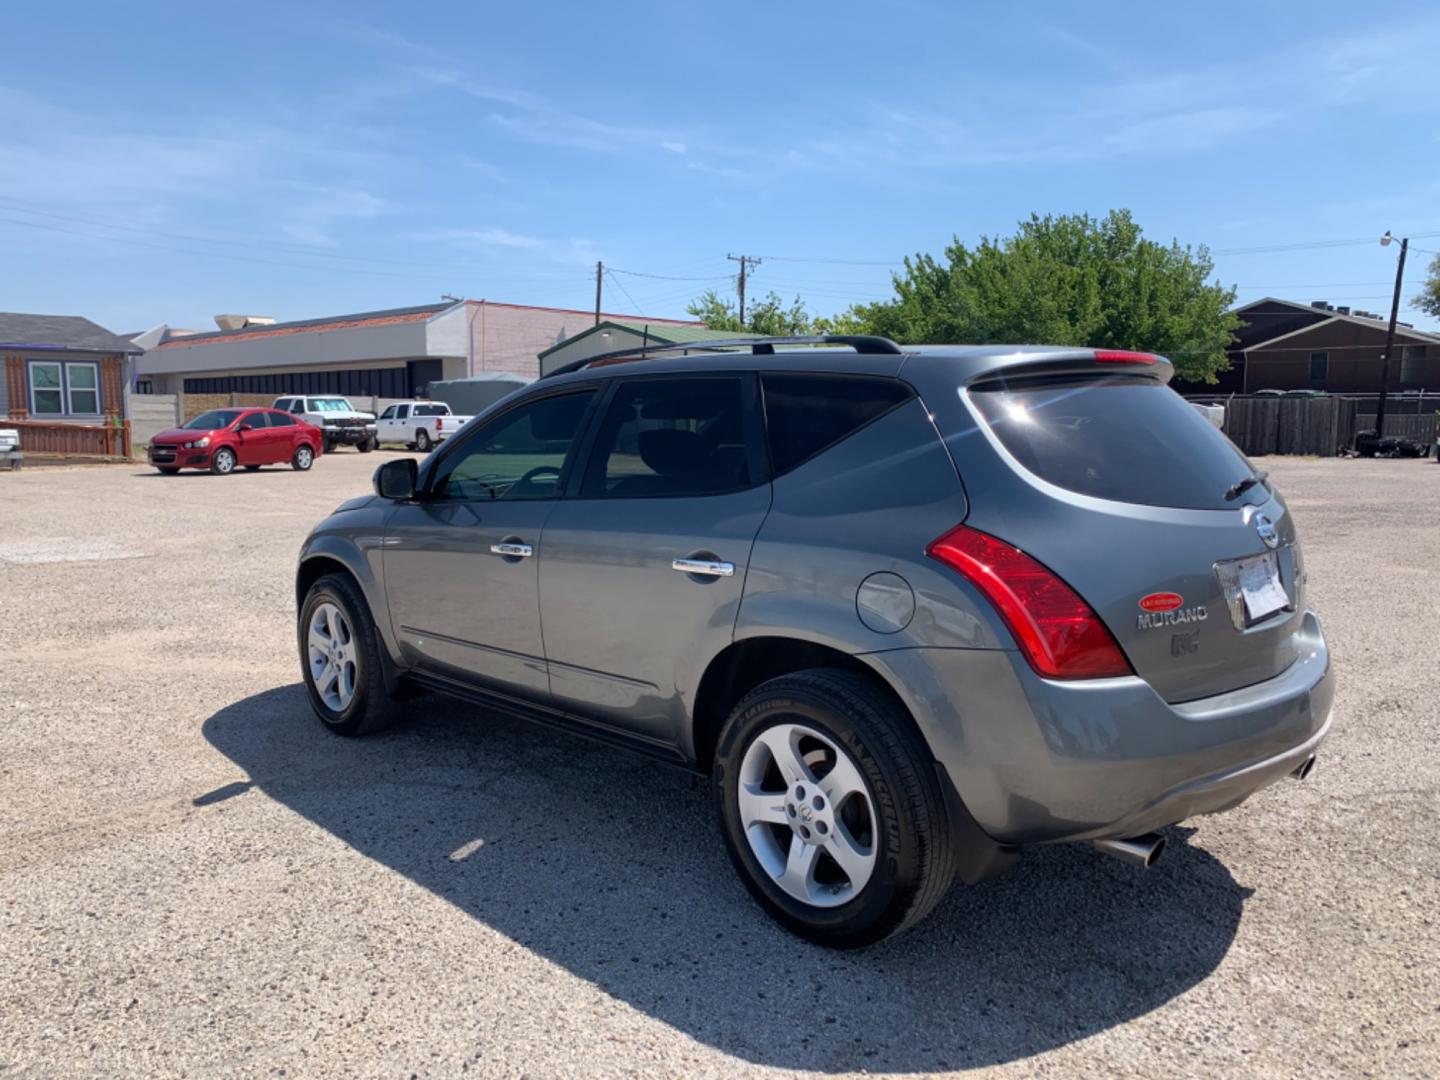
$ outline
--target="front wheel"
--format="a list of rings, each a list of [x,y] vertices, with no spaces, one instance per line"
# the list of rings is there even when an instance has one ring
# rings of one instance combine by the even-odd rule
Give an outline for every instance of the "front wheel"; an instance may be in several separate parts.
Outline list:
[[[382,647],[363,594],[353,580],[344,574],[328,574],[311,586],[301,607],[298,625],[299,648],[306,691],[313,711],[329,730],[341,735],[358,736],[388,726],[395,718],[395,709],[384,685],[379,651]]]
[[[825,669],[784,676],[761,685],[740,701],[722,731],[713,778],[714,796],[726,845],[746,886],[772,917],[797,934],[816,943],[843,948],[866,946],[920,922],[945,893],[955,876],[954,855],[944,797],[927,747],[905,712],[873,682],[854,672]]]
[[[291,464],[296,471],[306,471],[310,469],[314,460],[314,453],[311,447],[307,445],[302,445],[294,451]]]
[[[368,453],[377,448],[379,444],[378,438],[372,436],[364,439],[358,446],[360,453]]]
[[[428,431],[424,428],[416,430],[415,442],[415,446],[418,451],[422,453],[429,453],[433,445],[431,437]]]
[[[234,451],[227,447],[222,447],[213,453],[211,463],[211,471],[216,474],[225,475],[232,473],[238,462]]]

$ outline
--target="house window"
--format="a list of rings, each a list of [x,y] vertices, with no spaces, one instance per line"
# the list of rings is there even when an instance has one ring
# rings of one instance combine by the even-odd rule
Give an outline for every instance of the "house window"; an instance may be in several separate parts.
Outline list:
[[[1413,384],[1421,382],[1423,364],[1425,356],[1425,346],[1411,345],[1403,345],[1401,355],[1400,378],[1401,384]]]
[[[69,406],[68,410],[71,415],[98,415],[100,411],[98,372],[98,365],[93,363],[65,363],[64,368]]]
[[[31,394],[31,412],[35,415],[61,415],[65,414],[62,378],[63,365],[59,363],[39,362],[32,362],[29,367]]]
[[[91,416],[100,414],[99,365],[94,362],[50,361],[30,361],[28,365],[32,414],[38,416]]]
[[[1328,374],[1328,351],[1311,352],[1309,356],[1309,378],[1311,382],[1324,382]]]

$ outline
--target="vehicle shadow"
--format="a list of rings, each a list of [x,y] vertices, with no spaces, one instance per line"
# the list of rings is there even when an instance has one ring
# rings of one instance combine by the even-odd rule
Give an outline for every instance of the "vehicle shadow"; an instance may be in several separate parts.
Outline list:
[[[408,722],[387,734],[359,740],[339,739],[320,729],[297,682],[235,702],[206,720],[203,735],[246,775],[194,800],[204,806],[259,789],[375,860],[619,999],[702,1042],[753,1063],[803,1071],[923,1071],[967,1068],[1012,1061],[1081,1039],[1143,1014],[1188,990],[1216,968],[1233,941],[1248,894],[1212,856],[1186,842],[1193,830],[1171,829],[1169,852],[1157,869],[1143,874],[1081,847],[1035,848],[1006,878],[953,892],[927,921],[898,939],[862,951],[835,953],[794,939],[764,917],[734,875],[713,824],[707,789],[686,774],[595,744],[432,696],[411,704]]]

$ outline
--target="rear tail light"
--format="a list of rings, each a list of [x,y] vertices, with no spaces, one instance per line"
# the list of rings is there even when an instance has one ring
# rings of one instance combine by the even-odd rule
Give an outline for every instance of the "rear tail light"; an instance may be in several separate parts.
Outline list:
[[[1132,675],[1132,668],[1111,633],[1088,604],[1052,571],[1010,544],[972,528],[959,526],[929,544],[927,554],[962,574],[986,595],[1005,621],[1030,665],[1043,677],[1061,679],[1085,679]]]
[[[1123,350],[1104,350],[1098,349],[1093,351],[1095,360],[1101,363],[1109,363],[1151,365],[1158,363],[1160,359],[1157,355],[1148,353]]]

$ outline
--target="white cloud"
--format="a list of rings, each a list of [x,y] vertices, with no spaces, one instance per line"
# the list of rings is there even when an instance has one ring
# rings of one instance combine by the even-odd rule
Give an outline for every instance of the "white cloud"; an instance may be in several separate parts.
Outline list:
[[[677,154],[684,155],[687,151],[687,147],[684,142],[669,140],[665,140],[660,143],[661,148]]]
[[[532,249],[542,246],[542,242],[539,238],[515,233],[499,227],[487,227],[485,228],[447,228],[431,230],[417,236],[421,240],[447,242],[522,249]]]

